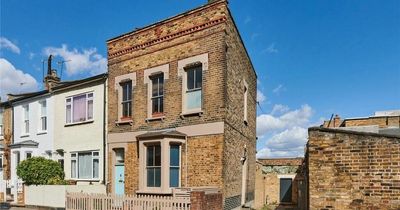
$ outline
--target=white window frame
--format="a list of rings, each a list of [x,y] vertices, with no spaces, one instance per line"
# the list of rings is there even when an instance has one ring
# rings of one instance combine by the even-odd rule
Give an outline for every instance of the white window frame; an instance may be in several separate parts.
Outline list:
[[[95,181],[100,180],[100,171],[101,173],[100,166],[100,152],[99,150],[96,150],[92,151],[85,151],[71,152],[71,171],[70,176],[71,174],[71,179],[76,180],[84,180]],[[79,178],[79,158],[78,158],[80,153],[91,153],[91,178],[87,179]],[[96,160],[98,161],[98,177],[94,177],[93,169],[94,165],[93,163],[95,159]],[[76,161],[75,168],[72,168],[72,162],[75,161]],[[75,176],[77,177],[73,177],[72,174],[73,170],[75,171]],[[97,154],[97,155],[94,154],[98,153]],[[65,166],[65,161],[64,164]]]
[[[164,99],[165,89],[165,84],[164,73],[160,72],[159,74],[155,75],[154,76],[158,78],[162,75],[163,81],[163,88],[162,95],[155,96],[154,97],[152,93],[153,85],[153,80],[154,79],[150,78],[149,88],[151,92],[151,96],[150,100],[151,106],[151,117],[157,117],[164,116],[164,105],[165,97]],[[161,98],[163,99],[162,106],[163,104],[163,110],[162,112],[158,112],[158,115],[153,112],[153,101],[154,99],[158,99]],[[158,92],[159,94],[160,90],[158,87]],[[159,83],[158,86],[159,88]]]
[[[22,122],[23,128],[23,132],[21,133],[24,133],[23,136],[29,136],[30,130],[30,123],[29,116],[30,112],[29,108],[29,104],[27,104],[22,106],[23,114],[23,124]]]
[[[132,90],[133,90],[132,85],[132,81],[130,80],[126,81],[124,81],[120,83],[121,89],[122,89],[121,94],[121,103],[119,105],[122,112],[121,118],[119,119],[124,120],[126,118],[132,118],[132,107],[133,103]],[[123,98],[124,92],[123,94],[124,89],[123,85],[128,83],[129,81],[131,84],[130,94],[131,96],[130,100],[125,100],[125,102]],[[125,116],[123,115],[123,111],[124,103],[128,103],[130,102],[129,112],[130,115]],[[130,89],[126,90],[129,91],[129,90]],[[129,95],[128,93],[127,95]]]
[[[156,193],[154,194],[160,193],[164,194],[165,193],[172,193],[172,189],[176,187],[170,187],[170,145],[179,145],[179,159],[180,157],[179,166],[179,184],[177,188],[181,187],[182,162],[183,158],[182,157],[182,146],[185,142],[185,139],[166,138],[161,139],[151,140],[141,140],[139,143],[139,154],[144,154],[139,156],[139,188],[138,193]],[[147,145],[153,145],[158,144],[161,146],[161,187],[147,187],[147,172],[146,168],[147,154]]]
[[[204,97],[202,97],[201,106],[201,108],[191,109],[186,109],[187,105],[186,103],[187,99],[186,95],[187,91],[187,76],[185,68],[186,67],[192,64],[197,63],[201,63],[203,76],[202,81],[203,82],[202,87],[202,96],[204,95],[205,81],[204,73],[208,70],[208,53],[204,53],[206,54],[203,54],[191,57],[181,60],[178,61],[178,77],[182,77],[182,111],[181,115],[193,114],[198,113],[202,113],[204,108],[203,103],[204,105]]]
[[[65,123],[68,125],[73,124],[77,124],[94,121],[95,106],[94,101],[94,92],[92,91],[90,92],[88,92],[71,96],[67,97],[65,101],[65,114],[66,118]],[[82,96],[84,95],[86,96],[85,111],[85,120],[81,121],[74,122],[73,119],[74,114],[73,113],[73,102],[74,98],[81,96]],[[88,107],[89,101],[92,101],[92,117],[90,120],[89,117]],[[67,106],[70,106],[70,122],[67,121]]]
[[[118,104],[118,114],[116,122],[117,123],[129,121],[132,121],[132,119],[123,119],[122,106],[123,90],[121,85],[120,84],[125,81],[129,81],[129,79],[132,83],[132,90],[131,115],[133,116],[134,111],[133,108],[133,96],[133,89],[136,85],[136,72],[134,72],[132,73],[126,74],[115,77],[114,88],[116,92],[117,90]]]
[[[0,172],[3,171],[3,162],[4,158],[3,160],[4,154],[0,154]]]
[[[47,105],[47,101],[45,100],[43,100],[39,102],[40,108],[40,113],[39,124],[38,128],[39,127],[38,131],[39,133],[43,133],[47,131],[48,127],[47,110],[48,106]],[[43,127],[43,119],[45,122],[46,127],[44,130]],[[45,113],[42,112],[44,106],[45,104]]]
[[[152,82],[150,78],[152,75],[160,73],[160,74],[163,73],[164,79],[164,105],[165,103],[165,87],[166,83],[169,78],[169,64],[165,64],[163,65],[151,68],[144,70],[144,82],[145,86],[147,83],[147,117],[146,121],[154,119],[162,119],[166,116],[161,116],[153,117],[152,112],[152,100],[151,102],[152,96]],[[167,107],[164,106],[164,114],[165,112]]]
[[[245,125],[249,124],[248,123],[248,90],[249,92],[248,87],[248,85],[246,81],[244,80],[243,79],[244,86],[243,84],[244,91],[243,95],[244,99],[244,110],[243,117]]]
[[[33,156],[33,152],[31,151],[25,151],[25,160],[28,159],[28,156],[29,153],[31,156],[32,157],[29,157],[30,158],[34,157]]]

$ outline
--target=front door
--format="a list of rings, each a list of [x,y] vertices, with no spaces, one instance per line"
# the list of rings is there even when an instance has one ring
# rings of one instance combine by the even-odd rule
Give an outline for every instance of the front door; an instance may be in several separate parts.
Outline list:
[[[290,178],[281,178],[280,181],[280,202],[292,202],[292,179]]]
[[[115,165],[115,180],[114,178],[115,184],[115,194],[119,195],[123,195],[124,193],[124,165],[120,165],[122,164],[118,165]]]

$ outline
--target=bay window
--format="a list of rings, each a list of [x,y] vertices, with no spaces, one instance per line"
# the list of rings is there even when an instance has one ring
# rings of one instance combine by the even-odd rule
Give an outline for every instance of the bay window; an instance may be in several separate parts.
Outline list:
[[[79,152],[71,153],[71,178],[76,179],[98,179],[99,177],[99,152],[97,151],[89,151],[87,152]]]
[[[132,81],[128,80],[130,81],[123,82],[121,83],[122,91],[122,99],[121,103],[122,111],[122,118],[130,118],[132,115],[131,111],[132,107]]]
[[[169,175],[169,186],[172,187],[179,187],[180,167],[180,145],[175,145],[170,145],[170,162]]]
[[[150,76],[152,89],[151,87],[152,95],[151,99],[152,107],[152,116],[155,117],[161,116],[163,115],[163,111],[164,105],[163,107],[164,89],[164,78],[163,73],[152,76]]]
[[[86,93],[80,95],[69,97],[66,100],[66,122],[67,124],[83,122],[92,120],[93,118],[93,93]]]
[[[147,183],[147,187],[160,187],[161,185],[161,149],[160,145],[151,145],[147,146],[146,165]]]

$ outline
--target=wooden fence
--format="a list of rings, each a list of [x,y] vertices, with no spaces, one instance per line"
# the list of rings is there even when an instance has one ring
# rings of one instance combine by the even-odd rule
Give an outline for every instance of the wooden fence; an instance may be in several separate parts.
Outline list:
[[[159,196],[153,195],[127,195],[123,196],[115,195],[95,194],[76,193],[66,193],[66,210],[165,210],[190,210],[190,197]]]

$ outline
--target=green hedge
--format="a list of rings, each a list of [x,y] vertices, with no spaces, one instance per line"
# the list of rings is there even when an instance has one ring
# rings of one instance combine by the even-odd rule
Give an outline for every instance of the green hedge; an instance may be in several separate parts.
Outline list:
[[[21,162],[17,167],[17,175],[28,185],[49,185],[66,184],[66,181],[64,179],[65,175],[63,170],[60,164],[56,161],[51,160],[43,157],[33,157],[25,160]]]

